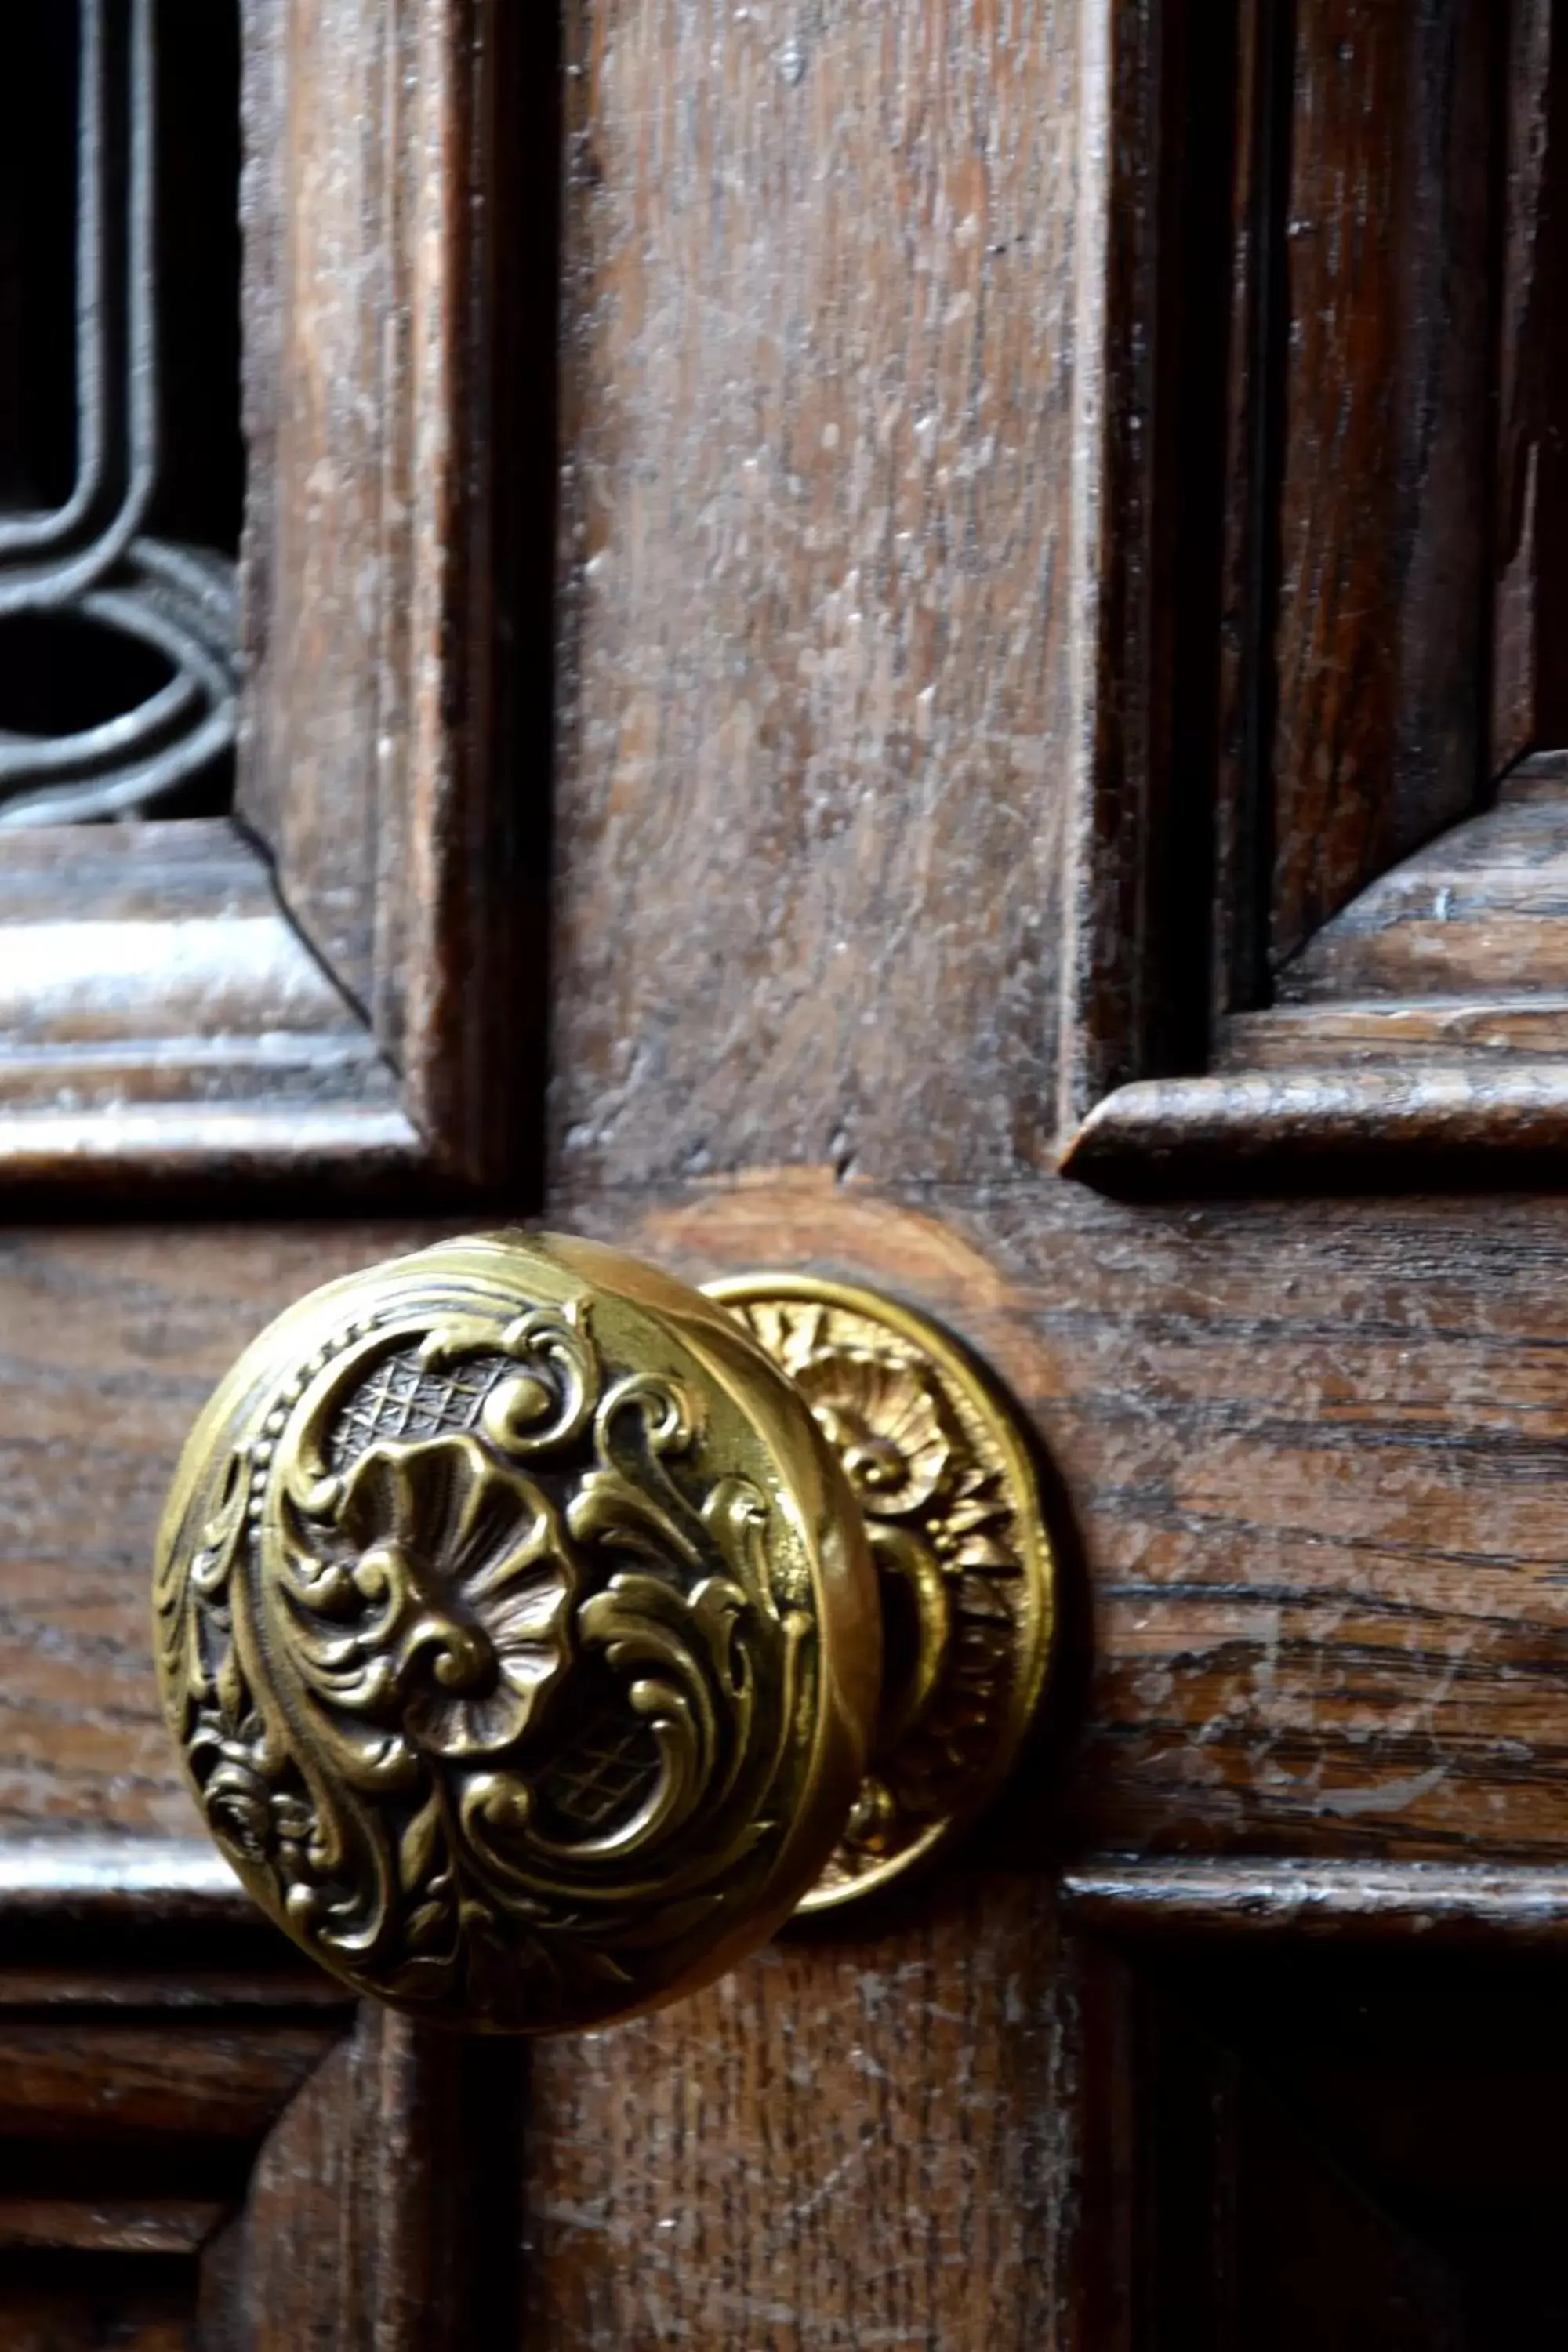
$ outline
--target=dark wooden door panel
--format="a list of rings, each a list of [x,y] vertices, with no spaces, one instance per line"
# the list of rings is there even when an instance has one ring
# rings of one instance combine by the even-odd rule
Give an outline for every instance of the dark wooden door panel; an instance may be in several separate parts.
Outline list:
[[[1441,2252],[1390,2211],[1358,2175],[1355,2145],[1311,2129],[1235,2049],[1171,2001],[1134,1990],[1131,2134],[1136,2143],[1134,2210],[1127,2250],[1133,2273],[1134,2341],[1142,2352],[1247,2352],[1265,2344],[1289,2352],[1332,2345],[1337,2352],[1463,2352],[1466,2337],[1460,2284]]]
[[[515,2344],[521,2305],[516,2204],[526,2073],[520,2048],[429,2035],[353,2002],[301,1960],[235,1890],[157,1870],[150,1847],[135,1890],[123,1855],[100,1855],[98,1877],[82,1867],[80,1842],[34,1848],[30,1884],[12,1865],[0,1887],[0,2343],[54,2352],[126,2345],[190,2352],[481,2352]]]
[[[1568,1250],[1568,992],[1554,982],[1565,803],[1551,725],[1557,94],[1531,96],[1560,44],[1556,0],[1384,0],[756,9],[582,0],[525,36],[494,0],[247,5],[248,835],[37,845],[6,869],[0,1171],[143,1189],[140,1222],[15,1225],[0,1247],[0,2342],[286,2352],[908,2347],[914,2352],[1248,2352],[1258,2344],[1458,2352],[1561,2322],[1552,2266],[1568,1781],[1567,1371],[1557,1293]],[[793,1935],[693,2002],[578,2046],[440,2043],[348,2007],[244,1924],[159,1727],[146,1619],[153,1530],[180,1442],[215,1380],[261,1322],[332,1273],[543,1201],[549,1215],[690,1275],[805,1265],[884,1284],[951,1323],[1010,1385],[1038,1427],[1062,1556],[1066,1639],[1042,1739],[963,1866],[850,1929]],[[24,928],[72,968],[32,1034]],[[240,919],[262,924],[280,983],[248,992],[231,961]],[[249,1222],[215,1223],[220,1180],[290,1181]],[[548,1027],[554,1068],[545,1181],[524,1171]],[[559,653],[549,925],[544,769],[552,644]],[[1546,755],[1488,808],[1500,747]],[[558,423],[560,598],[544,611]],[[224,950],[172,982],[189,919]]]
[[[1052,1895],[1041,1878],[1017,1875],[952,1885],[879,1936],[794,1933],[731,1978],[675,2010],[586,2042],[542,2044],[533,2060],[526,2180],[528,2352],[578,2352],[668,2342],[838,2352],[869,2342],[942,2348],[983,2343],[1000,2315],[1006,2343],[1054,2342],[1068,2289],[1072,2111],[1063,2094],[1074,2063]]]
[[[1551,2341],[1568,2321],[1556,2244],[1565,2169],[1556,2121],[1563,2092],[1563,1956],[1510,1952],[1503,1938],[1485,1955],[1431,1945],[1379,1952],[1356,1942],[1309,1951],[1288,1935],[1245,1951],[1178,1940],[1119,1960],[1099,1948],[1079,1959],[1121,2012],[1122,2072],[1100,2094],[1124,2102],[1136,2176],[1123,2239],[1141,2285],[1138,2343],[1152,2348],[1308,2344],[1440,2346],[1452,2352],[1522,2340]]]

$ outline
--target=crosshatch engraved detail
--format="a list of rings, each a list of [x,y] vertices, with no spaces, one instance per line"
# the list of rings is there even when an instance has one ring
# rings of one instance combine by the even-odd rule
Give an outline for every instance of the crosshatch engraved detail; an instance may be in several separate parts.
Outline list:
[[[566,1742],[543,1772],[541,1785],[543,1797],[566,1822],[601,1834],[614,1822],[636,1812],[646,1801],[659,1771],[656,1739],[646,1725],[630,1723],[613,1710],[605,1709]]]
[[[793,1381],[837,1454],[864,1515],[882,1591],[887,1657],[880,1719],[868,1770],[842,1842],[803,1908],[826,1908],[882,1885],[924,1859],[994,1791],[1012,1764],[1040,1695],[1052,1636],[1051,1559],[1034,1481],[1009,1415],[936,1328],[846,1286],[801,1277],[787,1285],[762,1276],[712,1286]]]
[[[12,633],[0,740],[0,828],[122,815],[163,808],[176,791],[209,774],[233,748],[237,725],[237,589],[230,556],[154,532],[171,446],[163,399],[172,337],[160,278],[158,120],[162,59],[156,0],[77,0],[74,211],[74,319],[75,478],[53,504],[13,504],[16,481],[0,482],[0,629]],[[24,331],[14,364],[59,376],[49,352]],[[237,384],[204,384],[196,410],[232,401],[237,417]],[[5,132],[13,148],[41,134],[18,113]],[[50,37],[64,37],[69,0],[49,1]],[[37,233],[51,255],[62,242],[47,220]],[[23,68],[8,103],[26,105]],[[5,451],[7,478],[16,472],[16,452]],[[7,26],[8,43],[32,28]]]
[[[485,1406],[497,1384],[515,1369],[504,1356],[482,1354],[436,1371],[422,1360],[418,1349],[410,1349],[387,1356],[375,1369],[363,1388],[348,1397],[328,1441],[334,1468],[342,1468],[376,1441],[435,1436],[448,1432],[472,1432],[479,1424]]]
[[[654,1999],[758,1892],[796,1809],[817,1690],[817,1624],[763,1486],[722,1460],[700,1382],[608,1357],[596,1298],[468,1303],[434,1300],[392,1268],[366,1306],[311,1332],[308,1355],[273,1356],[162,1538],[156,1605],[164,1700],[212,1832],[261,1900],[321,1958],[366,1990],[437,2018],[523,2029],[590,2023]]]

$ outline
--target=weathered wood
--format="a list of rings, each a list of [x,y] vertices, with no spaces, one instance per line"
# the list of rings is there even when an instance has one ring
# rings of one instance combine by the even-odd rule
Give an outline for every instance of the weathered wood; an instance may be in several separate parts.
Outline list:
[[[70,2137],[75,2147],[110,2141],[132,2151],[147,2172],[159,2169],[161,2149],[185,2140],[255,2144],[333,2045],[338,2030],[330,2023],[280,2024],[268,2021],[247,2032],[226,2020],[147,2024],[117,2019],[104,2024],[73,2020],[34,2022],[0,2020],[0,2144],[29,2137]]]
[[[418,2032],[405,2021],[369,2008],[279,2120],[258,2159],[244,2210],[204,2262],[200,2339],[205,2352],[329,2352],[363,2345],[370,2352],[461,2352],[516,2343],[518,2253],[514,2197],[524,2077],[516,2049]]]
[[[0,1183],[14,1188],[34,1181],[145,1181],[162,1171],[272,1173],[336,1167],[353,1181],[415,1164],[425,1155],[391,1071],[352,1006],[303,943],[279,907],[265,861],[232,824],[216,820],[99,828],[54,827],[9,834],[0,858]]]
[[[1415,11],[1379,0],[1298,0],[1289,88],[1288,159],[1277,232],[1284,270],[1277,485],[1253,482],[1250,495],[1278,498],[1278,578],[1268,769],[1253,784],[1272,799],[1269,961],[1275,970],[1387,865],[1474,806],[1484,760],[1489,516],[1488,473],[1494,362],[1491,268],[1499,11],[1486,0],[1445,0]]]
[[[1504,780],[1494,808],[1451,829],[1367,887],[1279,975],[1279,999],[1269,1011],[1237,1013],[1217,1025],[1207,1078],[1148,1081],[1119,1090],[1098,1105],[1069,1144],[1064,1165],[1090,1181],[1137,1181],[1171,1168],[1203,1184],[1245,1163],[1310,1155],[1369,1180],[1409,1151],[1443,1154],[1455,1175],[1480,1156],[1556,1152],[1563,1147],[1568,1086],[1568,790],[1561,754],[1541,754]]]
[[[1495,808],[1459,825],[1370,885],[1350,906],[1320,929],[1304,952],[1279,975],[1279,1003],[1285,1005],[1314,1006],[1367,998],[1466,1000],[1547,993],[1568,986],[1568,777],[1533,775],[1517,793],[1505,782]]]
[[[244,569],[247,683],[238,806],[256,839],[219,824],[133,826],[109,835],[63,826],[8,839],[0,872],[0,1185],[331,1181],[369,1189],[417,1173],[468,1182],[511,1165],[527,1126],[526,1039],[542,1051],[542,1016],[520,1023],[517,1005],[540,994],[517,915],[522,846],[536,854],[544,819],[505,804],[521,751],[536,769],[548,732],[548,667],[538,652],[500,659],[523,612],[547,556],[553,264],[517,233],[523,188],[550,232],[549,172],[515,161],[524,90],[547,152],[553,136],[552,40],[484,0],[405,0],[393,10],[302,5],[245,10],[246,427],[250,460]],[[522,459],[500,428],[525,365],[536,378],[518,412],[537,426]]]
[[[1568,194],[1568,74],[1564,74],[1565,26],[1559,0],[1512,0],[1509,16],[1506,228],[1502,299],[1500,459],[1497,498],[1497,578],[1493,660],[1491,767],[1495,774],[1532,751],[1568,742],[1568,662],[1563,649],[1568,584],[1562,551],[1568,478],[1556,425],[1568,383],[1568,241],[1563,233],[1563,205]]]
[[[1152,40],[1146,10],[1114,11],[1106,170],[1111,216],[1099,328],[1096,598],[1084,635],[1093,777],[1069,824],[1064,1114],[1069,1125],[1117,1085],[1202,1067],[1210,1019],[1268,1003],[1278,971],[1380,872],[1477,805],[1485,767],[1489,679],[1497,222],[1505,174],[1500,108],[1507,11],[1451,0],[1415,12],[1373,0],[1310,0],[1288,9],[1234,0],[1216,7],[1166,6]]]
[[[396,1248],[408,1231],[359,1225],[331,1234],[285,1227],[203,1239],[199,1229],[86,1233],[66,1241],[63,1259],[17,1230],[0,1241],[0,1686],[9,1684],[11,1738],[0,1767],[0,1830],[12,1836],[68,1826],[179,1836],[197,1827],[152,1709],[147,1594],[153,1535],[183,1432],[242,1342],[277,1309],[325,1274]]]
[[[1300,1144],[1568,1139],[1568,1087],[1537,1038],[1547,909],[1511,866],[1442,946],[1446,1017],[1407,992],[1434,951],[1395,882],[1320,950],[1321,1001],[1277,1007],[1258,1053],[1289,1051],[1289,1016],[1336,1021],[1349,1074],[1328,1059],[1159,1094],[1134,1149],[1240,1136],[1291,1153],[1297,1198],[1132,1205],[1049,1173],[1058,1085],[1087,1108],[1099,1087],[1192,1042],[1171,961],[1205,928],[1229,543],[1275,563],[1252,651],[1278,670],[1272,703],[1254,672],[1255,769],[1289,823],[1232,866],[1258,883],[1273,954],[1458,804],[1463,731],[1482,697],[1489,519],[1467,457],[1475,425],[1487,204],[1470,207],[1488,117],[1490,11],[1304,0],[1277,95],[1283,305],[1225,387],[1233,161],[1253,169],[1237,89],[1212,166],[1182,161],[1176,130],[1205,78],[1183,38],[1244,44],[1270,12],[922,3],[763,17],[708,0],[587,0],[569,13],[565,611],[552,977],[557,1093],[552,1214],[688,1273],[812,1264],[883,1284],[948,1320],[1022,1399],[1041,1433],[1064,1576],[1064,1642],[1051,1721],[963,1869],[913,1893],[894,1916],[794,1937],[694,2004],[531,2062],[362,2019],[240,1926],[158,1727],[145,1628],[153,1523],[189,1421],[255,1327],[318,1281],[428,1230],[353,1222],[14,1229],[0,1249],[0,2333],[277,2347],[1059,2344],[1065,2352],[1152,2352],[1139,2151],[1157,2145],[1133,2004],[1113,1984],[1229,1921],[1233,1988],[1312,1918],[1408,1966],[1431,1938],[1536,1937],[1554,1950],[1568,1784],[1560,1466],[1568,1441],[1556,1281],[1568,1200],[1305,1198]],[[518,417],[491,404],[526,361],[497,347],[520,14],[490,0],[300,0],[251,12],[248,807],[289,902],[370,1016],[426,1169],[494,1164],[488,1122],[527,1113],[538,982],[497,996],[489,910],[543,931],[491,826],[507,618],[487,515],[506,432],[552,446],[539,395]],[[1369,2228],[1340,2170],[1279,2133],[1215,2147],[1224,2248],[1298,2293],[1289,2308],[1336,2336],[1353,2273],[1411,2312],[1428,2283],[1398,2231]],[[1354,2077],[1353,2011],[1312,2047],[1311,1983],[1247,2011],[1310,2090]],[[1434,2196],[1442,2167],[1404,2170],[1398,2068],[1353,2111],[1392,2179]],[[1470,1023],[1446,1068],[1365,1066],[1370,1005],[1430,1045]],[[1270,2182],[1363,2260],[1303,2275]],[[1206,239],[1203,315],[1185,320],[1170,257]],[[1253,420],[1261,467],[1226,487],[1225,433]],[[1063,1934],[1053,1878],[1065,1866],[1079,1923]]]
[[[1020,1188],[985,1197],[944,1191],[916,1213],[867,1189],[773,1181],[701,1193],[630,1213],[629,1201],[581,1205],[596,1224],[676,1266],[809,1262],[881,1279],[953,1321],[1030,1407],[1069,1500],[1089,1598],[1092,1664],[1077,1748],[1021,1784],[1006,1829],[1015,1855],[1090,1850],[1555,1856],[1568,1727],[1555,1697],[1568,1627],[1558,1603],[1555,1466],[1565,1424],[1552,1268],[1568,1236],[1568,1205],[1553,1200],[1256,1202],[1133,1208]],[[1074,1706],[1067,1670],[1057,1705]]]
[[[1065,1915],[1074,1927],[1129,1947],[1195,1937],[1333,1938],[1338,1945],[1410,1944],[1423,1948],[1480,1946],[1514,1949],[1541,1945],[1554,1950],[1568,1938],[1568,1871],[1550,1865],[1510,1869],[1485,1864],[1281,1860],[1102,1862],[1069,1868],[1058,1882]]]
[[[70,1834],[0,1841],[0,2010],[57,2015],[63,2011],[137,2012],[144,2018],[287,2011],[299,2021],[324,2011],[346,2012],[352,2003],[342,1986],[316,1970],[261,1917],[216,1850],[185,1837],[100,1836],[79,1830]]]
[[[251,474],[243,565],[247,688],[237,802],[275,856],[283,899],[405,1077],[409,1112],[439,1166],[461,1175],[494,1174],[510,1160],[515,1136],[517,824],[501,802],[510,690],[498,675],[498,634],[510,629],[512,544],[499,557],[495,534],[514,520],[504,428],[518,343],[507,310],[520,285],[501,266],[523,231],[511,212],[512,153],[525,104],[549,141],[554,109],[548,80],[519,81],[524,42],[492,0],[403,0],[393,8],[328,0],[322,5],[246,6],[246,420]],[[532,367],[548,364],[548,310],[540,303]]]
[[[1068,647],[1089,557],[1072,523],[1076,431],[1089,423],[1094,370],[1075,367],[1075,301],[1099,295],[1077,272],[1104,196],[1079,148],[1079,107],[1100,119],[1099,33],[1078,9],[1035,0],[992,24],[949,0],[891,12],[870,2],[784,19],[692,0],[662,9],[615,1],[569,11],[571,121],[565,249],[566,664],[556,848],[553,1153],[565,1182],[616,1182],[793,1159],[901,1176],[1009,1175],[1044,1163],[1051,1116],[1062,790],[1079,760]]]
[[[1493,1126],[1478,1116],[1471,1140],[1484,1146],[1489,1135],[1506,1150],[1524,1104],[1510,1078],[1532,1062],[1547,1076],[1564,1067],[1568,1036],[1568,996],[1553,992],[1529,993],[1524,990],[1491,997],[1372,998],[1297,1006],[1234,1016],[1220,1025],[1213,1055],[1214,1071],[1222,1076],[1321,1069],[1344,1077],[1361,1069],[1402,1069],[1441,1063],[1457,1066],[1477,1114],[1492,1106]],[[1439,1120],[1430,1118],[1426,1139],[1428,1147],[1441,1139]],[[1376,1138],[1367,1137],[1368,1152],[1375,1156]]]
[[[94,1870],[57,1846],[51,1858],[36,1850],[24,1871],[6,1852],[7,1886],[0,1894],[0,2336],[8,2347],[110,2342],[163,2348],[189,2344],[200,2297],[198,2268],[208,2242],[237,2211],[258,2149],[281,2113],[308,2089],[343,2031],[347,2003],[335,1987],[325,2004],[296,1961],[267,1967],[267,1948],[218,1887],[171,1859],[112,1885],[101,1848]],[[222,1951],[242,1965],[207,1971],[203,1968]],[[188,1985],[174,1973],[175,1952],[193,1968]]]
[[[1320,1068],[1311,1052],[1280,1054],[1279,1067],[1248,1066],[1205,1078],[1149,1081],[1121,1088],[1099,1105],[1070,1140],[1060,1160],[1063,1173],[1110,1191],[1222,1193],[1250,1186],[1375,1191],[1445,1182],[1472,1186],[1480,1181],[1551,1181],[1568,1137],[1568,1067],[1559,1055],[1418,1055],[1412,1067],[1364,1066],[1364,1029]],[[1265,1020],[1260,1037],[1281,1034],[1282,1024]],[[1331,1012],[1324,1028],[1330,1035],[1340,1015]]]
[[[688,2004],[585,2042],[542,2043],[533,2063],[527,2186],[528,2300],[523,2346],[568,2352],[669,2341],[842,2352],[874,2341],[957,2348],[994,2336],[1020,2346],[1065,2341],[1074,2108],[1066,1985],[1048,1887],[1016,1877],[931,1889],[917,1916],[873,1941],[787,1938]]]

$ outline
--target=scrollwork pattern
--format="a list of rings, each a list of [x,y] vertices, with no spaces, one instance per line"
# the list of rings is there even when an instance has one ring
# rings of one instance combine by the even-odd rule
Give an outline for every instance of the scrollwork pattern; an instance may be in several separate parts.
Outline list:
[[[437,1312],[392,1304],[340,1322],[308,1359],[282,1368],[163,1544],[156,1591],[159,1657],[166,1704],[212,1833],[258,1894],[322,1959],[366,1989],[429,2014],[505,2027],[577,2024],[658,1993],[685,1944],[743,1894],[751,1851],[775,1832],[789,1799],[782,1781],[816,1668],[811,1616],[777,1598],[768,1562],[769,1496],[707,1457],[705,1399],[691,1381],[605,1361],[591,1298]]]
[[[758,1277],[731,1301],[755,1339],[788,1375],[837,1455],[862,1511],[892,1636],[874,1752],[844,1836],[805,1906],[816,1909],[883,1885],[931,1853],[994,1787],[1012,1759],[1035,1704],[1051,1637],[1050,1553],[1032,1479],[1020,1473],[1006,1416],[934,1328],[827,1285],[815,1296]]]

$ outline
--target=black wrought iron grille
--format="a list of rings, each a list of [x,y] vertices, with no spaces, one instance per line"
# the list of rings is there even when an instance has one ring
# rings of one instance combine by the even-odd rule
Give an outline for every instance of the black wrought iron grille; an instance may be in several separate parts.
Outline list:
[[[236,566],[243,476],[238,413],[237,30],[226,0],[5,0],[0,9],[0,828],[142,814],[205,813],[227,802],[237,720]]]

